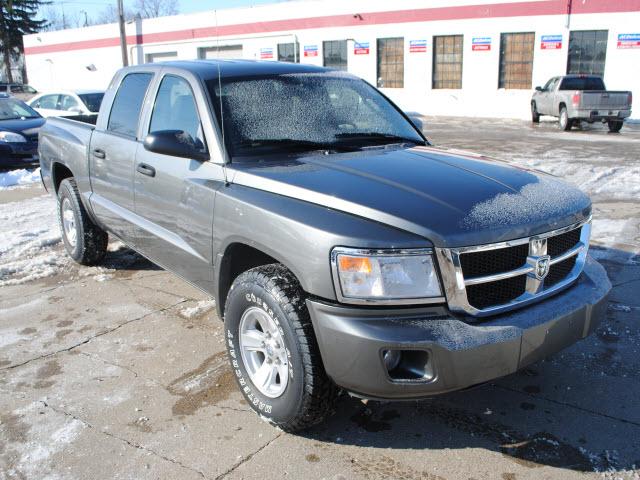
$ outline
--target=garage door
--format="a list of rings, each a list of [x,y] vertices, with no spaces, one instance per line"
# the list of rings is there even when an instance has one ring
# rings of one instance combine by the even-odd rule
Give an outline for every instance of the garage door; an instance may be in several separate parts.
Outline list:
[[[242,45],[223,45],[225,46],[213,47],[203,47],[199,49],[199,59],[238,59],[243,58],[243,49]]]

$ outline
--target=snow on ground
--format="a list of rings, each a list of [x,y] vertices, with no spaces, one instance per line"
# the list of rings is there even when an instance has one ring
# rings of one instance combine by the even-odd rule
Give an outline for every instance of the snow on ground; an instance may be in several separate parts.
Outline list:
[[[179,313],[183,318],[190,319],[197,317],[212,310],[215,306],[215,300],[205,300],[199,302],[194,306],[181,309]]]
[[[0,188],[5,188],[20,185],[24,185],[34,183],[40,181],[40,167],[34,170],[20,169],[0,173]]]
[[[525,156],[520,153],[516,153],[512,155],[504,155],[507,159],[521,165],[553,174],[579,187],[585,192],[596,199],[603,200],[613,199],[618,200],[637,200],[640,196],[640,163],[635,165],[623,164],[614,165],[595,159],[591,163],[583,158],[576,158],[575,154],[569,150],[559,149],[552,149],[540,155]]]
[[[58,251],[54,251],[54,247],[61,241],[61,236],[57,221],[55,200],[49,194],[39,197],[17,202],[2,204],[0,210],[0,224],[2,228],[0,232],[0,286],[20,284],[55,274],[63,268],[68,262],[67,257]]]

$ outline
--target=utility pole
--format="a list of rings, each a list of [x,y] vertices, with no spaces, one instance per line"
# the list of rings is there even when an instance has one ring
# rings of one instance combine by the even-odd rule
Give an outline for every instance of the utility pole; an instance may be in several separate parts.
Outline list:
[[[123,0],[117,0],[118,10],[118,17],[120,36],[121,51],[122,57],[122,63],[124,67],[128,66],[128,59],[126,37],[124,11]]]

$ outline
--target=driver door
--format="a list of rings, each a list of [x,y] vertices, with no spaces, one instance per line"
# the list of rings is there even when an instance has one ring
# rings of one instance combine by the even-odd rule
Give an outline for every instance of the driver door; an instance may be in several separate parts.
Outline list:
[[[538,96],[536,100],[537,108],[538,113],[546,115],[551,115],[553,108],[553,100],[555,93],[555,87],[559,77],[553,77],[547,82]]]
[[[213,271],[212,236],[215,191],[223,185],[223,166],[212,162],[161,154],[148,151],[141,145],[137,153],[134,180],[135,210],[139,220],[136,235],[140,240],[140,248],[147,257],[206,291],[213,292]],[[160,82],[148,123],[147,133],[168,130],[180,130],[190,135],[205,153],[208,148],[201,119],[207,110],[205,98],[196,98],[195,92],[200,92],[199,85],[178,74],[165,74]]]

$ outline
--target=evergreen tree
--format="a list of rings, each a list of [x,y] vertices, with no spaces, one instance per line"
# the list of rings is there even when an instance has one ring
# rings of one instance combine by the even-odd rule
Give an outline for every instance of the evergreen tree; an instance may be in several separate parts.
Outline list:
[[[0,0],[0,39],[3,58],[3,63],[6,70],[8,82],[13,82],[13,77],[11,69],[11,60],[12,56],[16,57],[24,53],[23,39],[23,35],[34,33],[42,29],[47,24],[46,20],[40,20],[36,19],[36,15],[40,7],[50,3],[49,1],[37,0]]]

